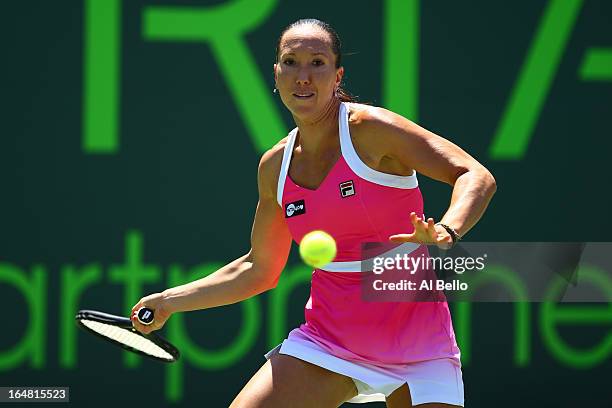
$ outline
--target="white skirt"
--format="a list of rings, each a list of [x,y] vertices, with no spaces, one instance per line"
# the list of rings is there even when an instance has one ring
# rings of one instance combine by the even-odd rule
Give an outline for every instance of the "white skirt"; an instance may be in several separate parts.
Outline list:
[[[444,358],[418,362],[390,367],[386,365],[383,367],[362,362],[344,360],[332,355],[314,342],[296,338],[290,335],[288,339],[264,355],[268,359],[276,350],[281,354],[289,355],[332,371],[352,378],[359,394],[347,402],[352,403],[363,403],[379,401],[383,401],[394,391],[406,383],[409,387],[413,405],[428,403],[444,403],[453,405],[464,406],[464,391],[461,370],[459,361],[451,358]]]

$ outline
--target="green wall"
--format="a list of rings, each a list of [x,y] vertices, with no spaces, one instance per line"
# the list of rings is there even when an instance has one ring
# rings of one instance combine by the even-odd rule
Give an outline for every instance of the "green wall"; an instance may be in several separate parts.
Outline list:
[[[610,115],[612,104],[612,3],[601,0],[548,0],[507,2],[420,0],[342,1],[203,1],[71,0],[5,2],[0,33],[3,40],[0,151],[0,299],[0,385],[70,385],[73,403],[103,406],[118,401],[224,407],[263,361],[262,355],[302,321],[309,273],[293,253],[278,289],[238,305],[173,317],[164,333],[184,351],[181,363],[169,366],[130,357],[76,330],[71,318],[77,308],[92,308],[122,314],[143,295],[203,275],[246,252],[256,201],[256,171],[260,153],[293,128],[292,119],[272,91],[274,50],[280,29],[300,17],[316,17],[330,22],[344,39],[346,86],[364,101],[392,108],[463,147],[494,172],[499,189],[485,217],[468,236],[471,241],[609,241],[609,192]],[[534,304],[478,304],[454,307],[455,325],[464,350],[464,376],[468,406],[604,406],[612,401],[609,385],[612,374],[612,314],[609,304],[564,306],[591,311],[565,314]],[[448,206],[450,188],[420,176],[427,214],[438,218]]]

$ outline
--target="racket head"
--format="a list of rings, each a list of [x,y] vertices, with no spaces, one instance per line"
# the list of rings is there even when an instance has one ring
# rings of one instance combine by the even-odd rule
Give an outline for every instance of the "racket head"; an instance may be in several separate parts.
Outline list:
[[[177,348],[162,337],[154,333],[146,334],[141,333],[133,328],[131,320],[125,317],[93,310],[79,310],[75,317],[77,325],[84,330],[96,336],[130,351],[158,361],[170,363],[177,361],[180,357],[180,353]]]

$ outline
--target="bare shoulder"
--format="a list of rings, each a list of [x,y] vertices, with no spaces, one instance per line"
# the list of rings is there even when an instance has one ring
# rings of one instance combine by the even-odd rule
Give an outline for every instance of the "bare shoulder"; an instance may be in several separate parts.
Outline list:
[[[278,179],[280,172],[284,150],[289,137],[285,137],[263,154],[260,160],[258,171],[258,178],[260,193],[266,195],[271,194],[275,196]]]
[[[351,103],[349,107],[349,125],[352,142],[357,152],[365,163],[377,169],[385,158],[393,157],[397,149],[406,150],[405,144],[410,142],[411,136],[418,134],[420,127],[404,117],[386,109],[380,107]],[[408,169],[395,169],[394,171],[404,172]]]
[[[406,118],[384,108],[355,104],[349,104],[349,110],[351,114],[349,121],[352,141],[358,154],[364,158],[373,158],[380,171],[402,175],[408,169],[412,169],[431,178],[453,185],[458,176],[470,168],[479,168],[483,166],[458,146],[445,138],[434,133]]]
[[[355,133],[355,137],[361,134],[367,134],[383,136],[398,130],[408,130],[409,128],[418,127],[415,123],[404,117],[391,111],[381,107],[352,103],[349,106],[349,113],[350,111],[349,121],[351,133]]]
[[[265,175],[276,172],[277,174],[280,172],[280,168],[284,151],[288,138],[289,137],[285,137],[272,147],[263,154],[260,160],[259,167],[259,171]]]

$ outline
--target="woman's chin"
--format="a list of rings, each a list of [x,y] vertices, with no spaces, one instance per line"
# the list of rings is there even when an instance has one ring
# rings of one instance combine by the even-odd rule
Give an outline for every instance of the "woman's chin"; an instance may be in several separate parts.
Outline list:
[[[298,104],[294,104],[288,107],[294,117],[295,118],[300,121],[307,121],[310,119],[317,117],[317,112],[319,112],[319,109],[317,109],[316,105],[312,104],[308,105],[306,104],[300,103]]]

